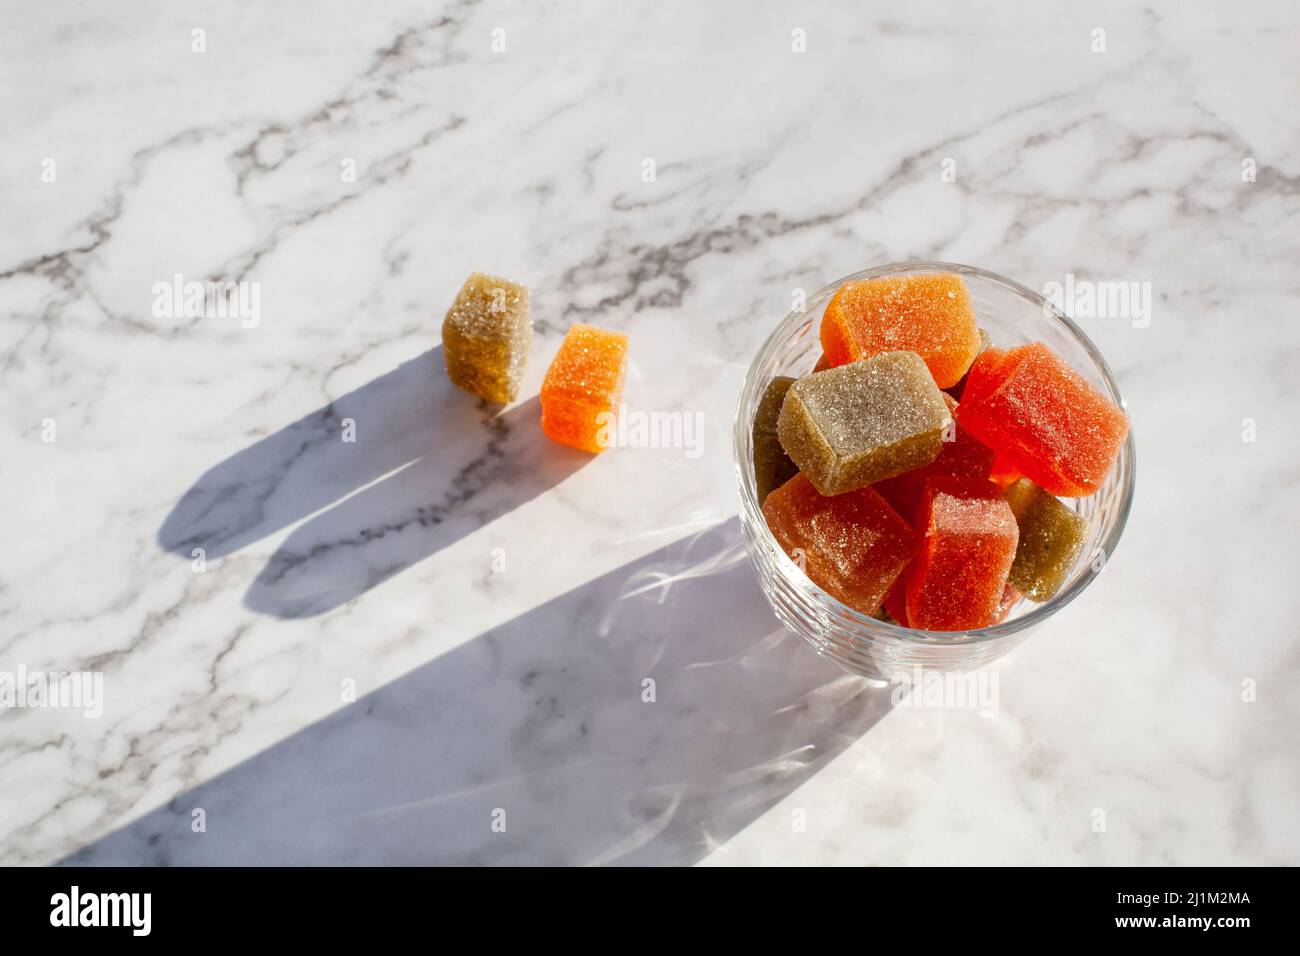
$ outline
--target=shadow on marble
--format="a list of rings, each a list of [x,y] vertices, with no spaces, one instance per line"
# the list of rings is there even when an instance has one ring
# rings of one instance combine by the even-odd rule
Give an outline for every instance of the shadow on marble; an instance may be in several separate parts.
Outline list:
[[[439,435],[440,449],[360,491],[297,528],[276,551],[245,593],[244,604],[257,613],[292,619],[316,616],[339,607],[559,484],[589,462],[592,456],[550,443],[536,424],[540,416],[539,399],[535,397],[459,434],[475,446],[463,449],[444,432]]]
[[[589,461],[590,456],[546,442],[536,424],[541,412],[536,397],[504,411],[461,392],[447,381],[440,345],[270,435],[209,469],[190,487],[166,518],[157,536],[161,547],[190,561],[194,548],[204,548],[206,559],[219,559],[315,514],[284,541],[246,591],[245,605],[256,612],[287,618],[309,617],[331,611],[561,482]],[[355,440],[344,441],[345,428]]]
[[[779,628],[757,587],[733,519],[598,578],[457,647],[73,855],[65,864],[684,864],[698,861],[803,783],[889,711],[891,692],[843,673]],[[192,809],[206,810],[207,833],[191,833]]]
[[[432,411],[446,407],[453,390],[443,371],[440,345],[271,434],[208,469],[189,488],[164,520],[157,537],[160,547],[190,560],[192,548],[204,548],[208,559],[223,557],[302,519],[372,481],[426,454],[437,440],[438,418]],[[341,440],[346,419],[357,422],[355,443]],[[473,407],[472,398],[458,404]]]

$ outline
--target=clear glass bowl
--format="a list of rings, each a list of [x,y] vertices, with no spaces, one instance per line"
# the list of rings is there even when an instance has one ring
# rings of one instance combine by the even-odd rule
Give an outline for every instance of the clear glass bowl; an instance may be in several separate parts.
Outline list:
[[[1002,624],[976,630],[944,632],[911,629],[880,621],[844,605],[812,583],[779,546],[767,527],[757,498],[752,451],[752,421],[766,385],[778,375],[802,376],[810,372],[821,353],[818,330],[826,301],[846,282],[888,275],[945,272],[960,273],[969,288],[979,323],[999,348],[1042,340],[1121,407],[1125,405],[1112,374],[1093,343],[1073,322],[1036,293],[1008,279],[977,268],[949,263],[916,261],[891,264],[856,273],[827,285],[809,298],[803,311],[789,313],[763,346],[749,369],[740,397],[734,428],[734,452],[742,504],[741,521],[747,550],[768,601],[785,626],[848,671],[881,682],[917,666],[942,671],[963,671],[981,667],[1017,646],[1027,633],[1081,594],[1114,551],[1126,523],[1134,493],[1135,445],[1132,429],[1107,480],[1093,497],[1063,500],[1090,523],[1090,535],[1065,584],[1055,597],[1041,605],[1022,600]]]

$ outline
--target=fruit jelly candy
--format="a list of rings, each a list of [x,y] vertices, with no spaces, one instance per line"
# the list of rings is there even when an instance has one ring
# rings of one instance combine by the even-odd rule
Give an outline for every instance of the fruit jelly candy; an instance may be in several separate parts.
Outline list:
[[[906,585],[910,569],[910,564],[898,577],[884,597],[882,603],[882,611],[895,623],[905,627],[909,626],[906,611]]]
[[[958,424],[945,430],[942,448],[935,460],[929,464],[875,484],[875,488],[906,520],[913,521],[919,508],[927,478],[938,475],[950,475],[959,477],[988,478],[995,454]],[[946,393],[944,399],[950,412],[955,412],[958,402]]]
[[[793,477],[798,471],[780,444],[779,439],[774,435],[763,435],[754,437],[754,461],[756,488],[760,504],[773,490]]]
[[[980,338],[969,293],[960,275],[947,273],[874,278],[844,284],[832,297],[826,307],[820,327],[820,337],[827,360],[834,367],[881,353],[900,350],[915,351],[923,358],[939,388],[951,387],[961,379],[980,349]]]
[[[998,624],[1004,622],[1014,608],[1025,596],[1008,582],[1004,589],[993,618],[989,624]]]
[[[445,317],[442,330],[442,344],[448,377],[457,387],[493,402],[504,403],[513,401],[517,394],[532,337],[529,295],[527,287],[491,275],[475,272],[466,279]]]
[[[1011,350],[990,347],[982,351],[972,364],[965,378],[965,384],[959,401],[979,401],[997,388],[1016,363]]]
[[[576,324],[569,329],[545,375],[540,394],[542,430],[551,440],[590,452],[602,452],[607,446],[614,415],[621,399],[626,369],[628,342],[626,334],[609,331],[588,325]]]
[[[1004,456],[995,452],[992,464],[987,479],[1004,488],[1023,477]]]
[[[812,371],[817,372],[824,371],[832,367],[824,352],[822,353]]]
[[[904,627],[909,626],[906,611],[906,590],[909,568],[901,574],[883,600],[881,618]],[[1024,595],[1008,583],[1005,587],[989,625],[1002,623],[1018,603],[1023,599]]]
[[[943,446],[942,434],[952,421],[947,405],[919,356],[912,352],[890,352],[805,377],[790,387],[778,418],[781,445],[822,495],[841,494],[933,462]]]
[[[844,604],[870,616],[878,612],[883,596],[915,554],[919,543],[915,531],[871,488],[862,488],[842,495],[822,496],[803,473],[797,475],[769,495],[762,508],[769,527],[782,549],[802,568],[811,581]]]
[[[773,433],[777,431],[780,412],[788,390],[797,380],[789,376],[776,376],[768,383],[758,404],[753,423],[753,433]]]
[[[1032,601],[1044,602],[1059,591],[1084,544],[1089,532],[1089,522],[1028,479],[1020,479],[1006,489],[1004,494],[1018,523],[1019,542],[1009,577],[1010,583]]]
[[[929,478],[917,527],[924,535],[920,552],[908,574],[906,586],[906,611],[909,627],[945,631],[981,628],[991,624],[998,613],[1017,546],[1018,530],[1014,514],[998,487],[985,480],[941,476]]]
[[[1127,416],[1043,343],[1033,343],[1010,350],[986,381],[968,381],[966,397],[956,413],[964,426],[1003,457],[1008,464],[1052,495],[1087,496],[1098,490],[1120,450],[1129,428]],[[997,385],[987,392],[985,388],[995,380]]]
[[[780,444],[777,429],[780,410],[786,394],[795,379],[787,376],[778,376],[769,383],[759,403],[752,426],[753,459],[758,496],[760,505],[770,492],[792,478],[798,469]]]
[[[945,390],[958,400],[962,399],[964,389],[970,373],[970,368],[957,383]],[[981,354],[992,346],[991,338],[982,326],[977,328],[980,339],[979,352],[976,357],[978,360],[978,354]]]

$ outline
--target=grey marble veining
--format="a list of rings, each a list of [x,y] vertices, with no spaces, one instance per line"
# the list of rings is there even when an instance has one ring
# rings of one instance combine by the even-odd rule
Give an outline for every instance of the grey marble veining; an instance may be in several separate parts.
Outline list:
[[[328,3],[225,10],[191,3],[31,6],[1,34],[0,425],[4,547],[0,549],[0,671],[94,671],[103,674],[103,716],[37,707],[0,708],[0,863],[1300,863],[1300,783],[1295,519],[1300,500],[1298,261],[1300,16],[1291,5],[1018,6],[485,3]],[[974,263],[1038,289],[1066,279],[1151,283],[1150,323],[1077,315],[1120,378],[1138,438],[1138,495],[1126,534],[1100,581],[998,666],[999,712],[911,707],[838,671],[779,630],[739,549],[729,427],[747,363],[797,294],[869,265],[912,257]],[[538,429],[537,387],[565,327],[581,320],[630,333],[629,408],[700,417],[699,448],[623,448],[593,459],[548,443]],[[441,372],[440,319],[466,274],[480,268],[530,285],[538,331],[519,402],[499,413],[456,391]],[[257,285],[257,319],[159,310],[154,286],[177,277]]]

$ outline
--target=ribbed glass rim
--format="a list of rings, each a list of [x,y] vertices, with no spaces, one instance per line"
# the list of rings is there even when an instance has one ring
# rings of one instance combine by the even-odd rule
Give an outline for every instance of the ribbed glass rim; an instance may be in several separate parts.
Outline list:
[[[752,421],[745,410],[754,407],[754,392],[759,388],[758,371],[770,362],[794,326],[808,319],[808,307],[801,311],[791,311],[773,330],[751,364],[739,397],[733,428],[733,450],[744,515],[787,577],[798,575],[827,604],[829,611],[869,631],[917,644],[954,646],[989,642],[1016,634],[1041,622],[1071,602],[1099,576],[1097,572],[1080,575],[1057,595],[1017,618],[985,628],[963,631],[944,632],[907,628],[874,618],[844,604],[812,583],[777,543],[762,514],[752,467]],[[1086,352],[1099,371],[1111,399],[1128,410],[1113,374],[1094,342],[1073,321],[1040,294],[1004,276],[974,266],[940,261],[911,260],[891,263],[852,273],[827,284],[808,297],[808,303],[820,303],[845,283],[900,273],[951,272],[1001,285],[1036,306],[1068,332]],[[1135,436],[1130,415],[1130,428],[1121,456],[1126,466],[1121,471],[1120,499],[1114,522],[1099,546],[1106,561],[1110,560],[1127,523],[1134,494],[1136,466]]]

